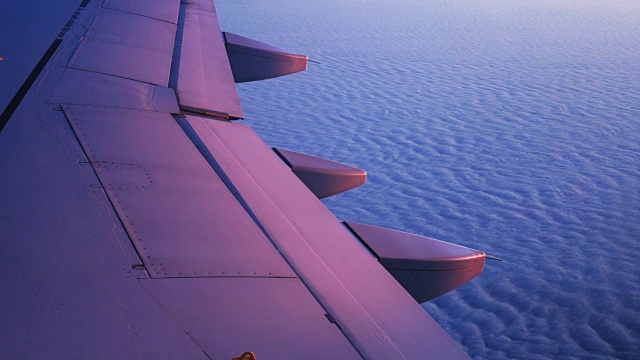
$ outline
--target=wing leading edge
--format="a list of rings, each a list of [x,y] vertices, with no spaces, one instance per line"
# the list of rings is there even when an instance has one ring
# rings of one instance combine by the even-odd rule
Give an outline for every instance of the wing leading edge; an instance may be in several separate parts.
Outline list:
[[[231,359],[251,350],[258,358],[338,358],[401,359],[424,353],[436,358],[467,358],[464,353],[300,179],[249,127],[224,120],[243,117],[212,1],[199,0],[186,3],[110,0],[83,2],[50,58],[0,134],[1,193],[0,242],[0,281],[7,291],[0,295],[4,308],[0,332],[2,357],[55,358],[85,356],[111,358],[200,358]]]

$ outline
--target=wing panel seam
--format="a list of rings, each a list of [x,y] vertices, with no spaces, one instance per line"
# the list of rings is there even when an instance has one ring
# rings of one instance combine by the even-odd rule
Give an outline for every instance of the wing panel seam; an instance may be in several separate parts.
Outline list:
[[[184,32],[186,9],[187,4],[181,1],[179,9],[176,33],[175,37],[173,50],[171,63],[170,68],[168,87],[175,89],[177,89],[178,77],[180,64],[180,60],[182,52],[182,44]],[[176,93],[176,97],[179,99],[177,92]]]

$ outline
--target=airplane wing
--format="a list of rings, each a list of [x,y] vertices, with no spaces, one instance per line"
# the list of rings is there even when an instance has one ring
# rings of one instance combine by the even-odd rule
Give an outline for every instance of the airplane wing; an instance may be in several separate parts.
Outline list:
[[[0,305],[0,358],[185,359],[363,359],[468,358],[415,300],[425,301],[458,286],[481,272],[485,254],[429,239],[357,223],[342,223],[318,200],[361,184],[366,174],[359,169],[283,149],[270,149],[250,127],[233,120],[244,118],[234,82],[259,80],[305,69],[307,58],[236,35],[221,32],[212,0],[84,0],[0,117]]]

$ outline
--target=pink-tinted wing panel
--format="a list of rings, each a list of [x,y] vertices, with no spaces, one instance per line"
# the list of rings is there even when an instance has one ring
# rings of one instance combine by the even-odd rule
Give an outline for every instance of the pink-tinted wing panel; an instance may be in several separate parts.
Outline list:
[[[53,67],[46,72],[43,80],[38,87],[38,93],[51,105],[63,104],[68,105],[81,105],[103,107],[116,107],[132,109],[148,110],[172,113],[180,113],[173,89],[145,83],[124,78],[69,68]]]
[[[31,92],[0,134],[0,277],[0,314],[0,359],[208,359],[202,351],[162,308],[140,286],[138,278],[147,276],[129,239],[62,112],[41,101],[35,92]]]
[[[127,78],[161,86],[167,86],[168,82],[177,25],[128,12],[109,9],[100,9],[87,33],[82,39],[68,66],[74,68]]]
[[[169,114],[147,111],[86,107],[64,107],[65,113],[98,175],[152,277],[237,276],[295,276],[279,254],[203,158]]]
[[[268,278],[200,278],[196,279],[168,279],[141,281],[140,283],[157,302],[172,315],[175,320],[211,359],[235,359],[247,350],[253,352],[257,359],[356,359],[360,358],[336,325],[331,323],[323,310],[298,279]]]
[[[103,7],[132,13],[145,16],[175,24],[177,24],[178,20],[179,6],[180,2],[173,0],[106,0]]]

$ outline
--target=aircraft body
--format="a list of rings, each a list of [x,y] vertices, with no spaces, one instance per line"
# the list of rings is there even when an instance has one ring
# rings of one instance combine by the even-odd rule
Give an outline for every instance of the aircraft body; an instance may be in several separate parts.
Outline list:
[[[0,237],[1,305],[0,358],[163,358],[352,359],[468,358],[419,304],[465,283],[482,271],[485,253],[431,239],[364,224],[340,222],[319,200],[365,183],[366,173],[360,169],[284,149],[270,149],[251,128],[234,120],[245,118],[234,83],[280,76],[306,69],[307,57],[220,30],[213,0],[83,1],[0,117]]]

